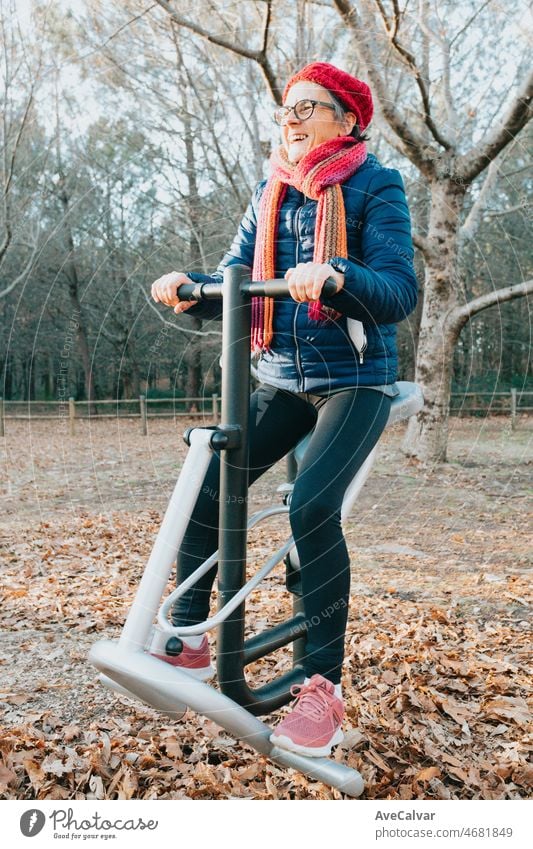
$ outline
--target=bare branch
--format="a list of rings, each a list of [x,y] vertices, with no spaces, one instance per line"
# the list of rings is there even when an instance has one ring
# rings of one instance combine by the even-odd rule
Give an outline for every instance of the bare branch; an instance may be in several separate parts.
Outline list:
[[[527,170],[528,171],[532,170],[531,169],[531,165],[530,163],[514,170],[501,175],[502,179],[506,179],[510,178],[510,177]]]
[[[391,31],[391,23],[388,18],[386,11],[381,0],[375,0],[377,6],[383,21],[386,31],[389,32]]]
[[[443,98],[447,115],[448,126],[451,127],[454,145],[454,147],[457,141],[457,113],[453,101],[451,89],[451,74],[450,45],[445,38],[428,25],[427,19],[428,9],[426,3],[421,2],[419,14],[417,18],[417,22],[425,36],[437,43],[442,53],[443,63],[442,79],[443,81]],[[428,73],[425,73],[426,79],[428,78]]]
[[[22,282],[24,281],[30,272],[39,248],[38,240],[36,239],[31,253],[23,269],[4,289],[0,291],[0,298],[6,297],[13,290]]]
[[[380,0],[375,0],[382,15],[386,32],[392,45],[397,53],[410,70],[414,77],[420,93],[424,109],[423,118],[435,141],[447,150],[452,148],[451,142],[445,138],[437,127],[431,115],[429,92],[421,70],[418,66],[414,55],[400,41],[398,37],[401,15],[398,3],[394,1],[394,18],[392,27],[389,23]]]
[[[493,195],[493,190],[499,177],[500,162],[494,161],[490,165],[484,181],[479,193],[458,233],[458,241],[461,246],[473,238],[480,224],[487,200]]]
[[[346,25],[355,35],[355,46],[366,66],[368,75],[380,106],[381,113],[391,128],[396,134],[401,142],[402,152],[429,178],[433,177],[435,170],[434,162],[438,153],[420,136],[416,133],[405,115],[402,115],[388,96],[385,82],[378,70],[380,63],[372,40],[368,40],[368,33],[355,7],[347,0],[333,0],[334,5]]]
[[[464,32],[467,31],[475,19],[484,9],[492,0],[485,0],[485,2],[479,7],[465,24],[451,40],[449,46],[451,48],[455,41],[459,39]]]
[[[30,89],[25,108],[19,124],[14,142],[12,148],[10,156],[7,155],[8,137],[8,131],[4,129],[4,149],[3,153],[4,167],[2,194],[2,201],[4,217],[4,233],[0,247],[0,262],[1,262],[10,244],[12,237],[11,207],[10,206],[9,195],[14,172],[17,155],[19,147],[27,122],[30,111],[34,98],[34,85],[32,82]],[[8,289],[9,292],[17,284],[13,284]],[[20,283],[20,275],[16,280]],[[6,118],[4,113],[4,127]]]
[[[418,250],[420,250],[424,257],[426,258],[432,255],[434,251],[428,238],[419,233],[413,232],[412,237],[413,243]]]
[[[263,26],[263,30],[261,52],[262,56],[266,56],[268,47],[268,43],[269,29],[271,21],[272,9],[272,0],[267,0],[267,8],[266,12]]]
[[[196,84],[188,69],[184,66],[183,71],[186,76],[188,85],[193,92],[204,116],[205,122],[205,126],[208,128],[213,147],[220,161],[225,176],[239,204],[242,203],[242,198],[235,181],[234,176],[235,167],[241,167],[239,162],[230,163],[224,154],[219,136],[215,130],[210,118],[209,110],[208,106],[198,92]],[[243,119],[243,124],[247,133],[251,134],[249,126],[249,122]],[[241,115],[243,114],[237,98],[234,104]]]
[[[176,320],[172,321],[166,320],[161,312],[160,312],[155,303],[148,294],[142,285],[140,288],[146,302],[151,311],[157,316],[158,321],[162,324],[168,327],[171,327],[179,332],[194,336],[206,337],[211,336],[222,336],[222,331],[210,330],[206,331],[183,327],[184,325],[178,324]]]
[[[68,57],[69,61],[76,62],[82,61],[87,58],[97,53],[102,50],[114,39],[122,32],[134,23],[142,18],[157,6],[157,2],[154,2],[141,12],[129,19],[115,30],[101,43],[96,47],[85,53]]]
[[[267,3],[265,22],[262,35],[262,50],[250,50],[226,39],[209,32],[202,27],[186,19],[175,10],[167,0],[155,0],[162,7],[176,24],[191,31],[210,42],[231,52],[258,63],[261,69],[271,95],[277,103],[281,103],[281,92],[276,80],[276,76],[265,51],[268,41],[268,29],[271,17],[271,3]]]
[[[465,304],[452,310],[447,317],[447,321],[452,329],[458,334],[467,322],[481,311],[498,304],[510,301],[520,297],[524,297],[533,293],[533,278],[514,285],[512,285],[498,290],[492,291],[480,296]]]
[[[106,329],[102,322],[99,327],[99,334],[109,342],[114,345],[119,346],[120,348],[124,347],[126,341],[126,337],[122,334],[115,334]],[[95,315],[97,314],[95,309]]]
[[[13,235],[8,216],[5,221],[4,226],[4,233],[2,241],[0,245],[0,260],[2,259],[6,252],[11,242],[12,236]],[[4,198],[4,209],[7,205],[7,200],[8,199]]]
[[[34,98],[34,84],[32,82],[24,112],[20,121],[15,140],[11,153],[5,186],[4,190],[6,194],[9,192],[10,186],[14,171],[14,167],[19,145],[25,129],[29,114]],[[7,145],[7,138],[5,141]]]
[[[457,158],[455,177],[461,179],[463,183],[470,183],[494,160],[501,150],[505,148],[527,124],[532,116],[533,82],[533,71],[525,78],[521,87],[509,109],[501,125],[493,130],[488,139],[476,149],[471,150]]]
[[[520,203],[512,206],[506,209],[502,210],[486,210],[485,213],[486,216],[492,218],[505,216],[509,214],[513,213],[517,211],[524,211],[527,207],[527,203]]]

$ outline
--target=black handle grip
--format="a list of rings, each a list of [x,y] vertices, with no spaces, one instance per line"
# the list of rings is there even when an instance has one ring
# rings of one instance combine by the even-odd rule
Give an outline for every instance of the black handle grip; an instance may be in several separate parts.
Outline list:
[[[243,293],[251,297],[264,297],[281,298],[289,295],[288,281],[284,279],[274,279],[265,281],[246,281],[241,284],[241,289]],[[177,294],[180,301],[197,301],[218,299],[222,297],[222,283],[205,283],[182,284],[178,289]],[[329,276],[324,283],[321,293],[326,297],[330,297],[337,292],[337,284],[333,278]]]
[[[180,285],[177,290],[177,296],[180,301],[196,301],[216,299],[222,297],[222,283],[192,283]]]

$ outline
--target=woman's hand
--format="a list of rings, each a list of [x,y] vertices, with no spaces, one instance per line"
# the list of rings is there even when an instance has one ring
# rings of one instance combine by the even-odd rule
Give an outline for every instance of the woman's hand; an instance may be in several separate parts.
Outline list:
[[[195,301],[179,301],[177,294],[178,289],[181,285],[194,282],[184,274],[177,272],[173,272],[164,275],[153,283],[151,289],[151,294],[154,301],[162,303],[170,307],[173,307],[176,314],[183,312],[195,304]]]
[[[289,284],[289,291],[292,298],[298,302],[309,302],[319,300],[325,280],[330,277],[334,279],[337,285],[337,292],[344,287],[344,274],[335,270],[332,266],[326,263],[317,263],[309,262],[307,263],[300,263],[294,268],[289,268],[285,274],[285,278]]]

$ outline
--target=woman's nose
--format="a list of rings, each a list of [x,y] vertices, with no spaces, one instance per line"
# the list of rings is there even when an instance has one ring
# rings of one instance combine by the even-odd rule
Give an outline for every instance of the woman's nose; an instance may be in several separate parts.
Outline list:
[[[301,119],[300,119],[295,115],[294,110],[291,110],[291,111],[285,119],[283,124],[288,124],[290,125],[295,124],[299,124],[301,123]]]

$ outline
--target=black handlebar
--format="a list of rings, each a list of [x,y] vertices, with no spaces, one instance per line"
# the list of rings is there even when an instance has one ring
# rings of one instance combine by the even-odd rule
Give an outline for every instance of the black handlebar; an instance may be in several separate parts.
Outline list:
[[[241,283],[241,292],[250,297],[262,297],[281,298],[289,295],[288,282],[284,279],[275,279],[264,281],[245,281]],[[192,301],[213,300],[222,298],[222,283],[206,283],[199,283],[183,284],[178,287],[177,294],[180,301]],[[337,285],[334,279],[329,276],[323,285],[322,294],[326,297],[330,297],[336,293]]]

